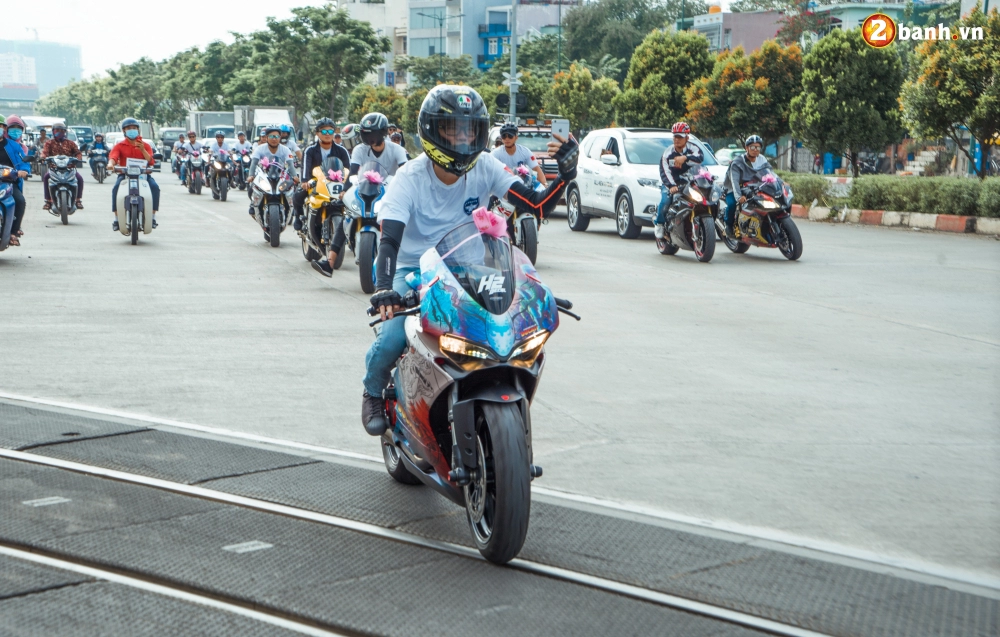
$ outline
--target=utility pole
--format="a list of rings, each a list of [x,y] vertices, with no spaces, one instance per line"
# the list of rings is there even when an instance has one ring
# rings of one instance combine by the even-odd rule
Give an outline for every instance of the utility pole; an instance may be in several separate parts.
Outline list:
[[[558,0],[558,25],[557,58],[557,72],[561,72],[561,49],[562,31],[561,14],[562,0]]]
[[[516,108],[516,99],[518,88],[521,83],[517,80],[516,59],[517,35],[517,7],[519,0],[512,0],[510,45],[510,106],[509,104],[510,114],[516,123],[517,106]]]
[[[685,12],[685,1],[683,0],[681,2],[681,26],[680,30],[685,30],[686,26],[686,24],[684,20]]]
[[[418,15],[438,21],[439,27],[439,48],[443,50],[436,52],[439,56],[439,82],[444,83],[443,66],[443,60],[446,53],[444,45],[444,39],[443,30],[445,21],[450,18],[457,18],[464,17],[464,13],[449,16],[446,12],[443,16],[434,15],[418,12]],[[448,10],[445,8],[445,12]]]

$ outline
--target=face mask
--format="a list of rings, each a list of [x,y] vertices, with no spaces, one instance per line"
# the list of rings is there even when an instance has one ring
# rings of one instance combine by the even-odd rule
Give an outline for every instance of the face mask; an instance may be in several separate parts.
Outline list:
[[[125,130],[125,134],[128,139],[133,140],[137,139],[139,135],[139,131],[135,129],[130,129],[126,131]]]
[[[18,140],[22,135],[23,131],[18,128],[13,128],[8,130],[8,135],[11,139]]]
[[[65,138],[66,134],[64,131],[53,132],[53,137],[57,140],[61,140]]]

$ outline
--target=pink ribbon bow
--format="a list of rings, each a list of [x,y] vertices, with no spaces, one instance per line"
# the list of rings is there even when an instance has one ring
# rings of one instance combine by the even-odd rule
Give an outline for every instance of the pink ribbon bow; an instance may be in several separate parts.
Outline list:
[[[523,177],[527,176],[530,172],[528,168],[522,165],[523,166],[518,166],[517,170],[519,175]]]
[[[268,169],[271,163],[269,159],[265,157],[260,160],[259,165],[266,170],[267,169]]]
[[[501,238],[507,236],[507,221],[505,217],[495,212],[489,211],[484,207],[480,207],[472,212],[473,220],[481,234],[485,234],[497,238]]]
[[[769,173],[765,175],[761,178],[762,183],[769,184],[777,182],[777,177],[773,173]]]
[[[343,180],[342,173],[338,171],[331,170],[328,171],[328,175],[329,179],[335,182],[340,182]]]
[[[380,185],[384,182],[380,173],[376,171],[366,171],[363,176],[372,184],[376,185]]]

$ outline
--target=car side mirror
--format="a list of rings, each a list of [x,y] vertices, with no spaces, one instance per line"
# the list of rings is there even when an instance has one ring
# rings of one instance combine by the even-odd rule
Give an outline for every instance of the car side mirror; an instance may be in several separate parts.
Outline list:
[[[617,157],[613,154],[606,154],[601,156],[601,162],[606,165],[615,166],[619,165],[619,161]]]
[[[154,160],[156,160],[158,161],[163,159],[163,157],[161,153],[154,153],[153,156]]]

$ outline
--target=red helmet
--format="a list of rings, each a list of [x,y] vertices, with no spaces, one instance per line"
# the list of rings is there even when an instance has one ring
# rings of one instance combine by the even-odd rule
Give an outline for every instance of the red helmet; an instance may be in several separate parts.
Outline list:
[[[674,135],[683,135],[687,136],[691,133],[691,129],[689,125],[685,122],[678,122],[673,125],[671,130]]]
[[[194,131],[192,130],[187,132],[187,136],[197,136],[197,133]]]

